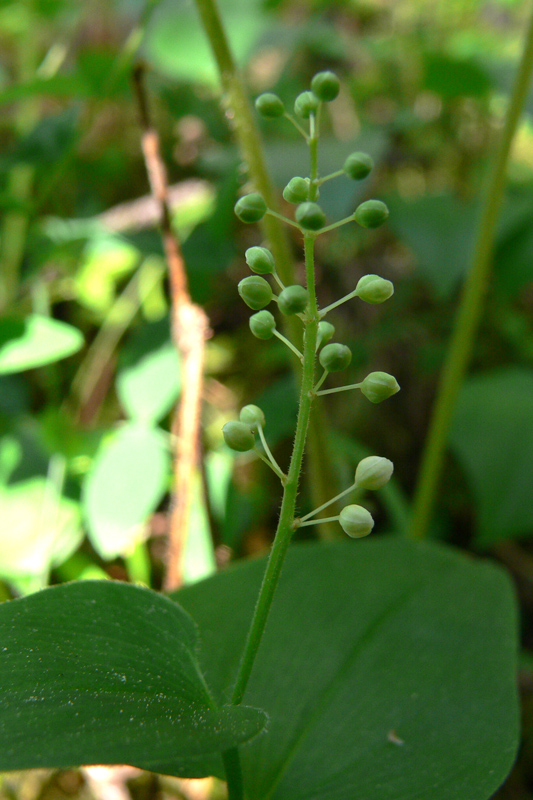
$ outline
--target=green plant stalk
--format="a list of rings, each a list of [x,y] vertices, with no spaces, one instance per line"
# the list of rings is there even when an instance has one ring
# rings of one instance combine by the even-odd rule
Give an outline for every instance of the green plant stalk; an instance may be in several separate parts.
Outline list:
[[[202,24],[217,64],[223,89],[234,116],[234,126],[238,142],[245,159],[256,190],[262,194],[269,209],[279,212],[279,206],[276,194],[268,173],[259,132],[243,79],[235,63],[215,0],[195,0]],[[313,505],[317,506],[326,500],[331,490],[332,478],[335,474],[324,444],[326,440],[325,429],[319,431],[316,424],[311,424],[308,433],[309,442],[308,455],[310,462],[309,474],[314,478],[308,485]],[[274,257],[281,280],[286,285],[295,284],[295,268],[289,239],[284,224],[271,214],[267,214],[260,223]],[[301,331],[297,318],[289,317],[284,322],[290,338],[298,347],[301,340]],[[318,175],[317,162],[317,136],[313,144],[309,142],[315,153],[315,179]],[[320,423],[327,426],[327,415],[321,410]],[[325,538],[331,538],[323,528],[319,527],[319,535]],[[295,371],[300,367],[294,358],[292,364]],[[314,407],[319,410],[319,402]]]
[[[471,267],[466,278],[450,344],[439,382],[438,393],[422,459],[419,477],[414,497],[411,524],[411,536],[421,538],[426,535],[431,519],[443,464],[447,437],[457,397],[471,357],[475,336],[483,310],[483,306],[489,280],[496,224],[505,188],[507,163],[514,134],[520,118],[533,70],[533,14],[526,34],[524,50],[513,88],[499,145],[488,178],[486,191],[478,226]]]
[[[286,555],[294,530],[293,526],[299,482],[312,404],[318,327],[318,311],[315,288],[314,271],[314,234],[304,234],[304,241],[306,272],[309,301],[304,333],[303,360],[299,410],[293,450],[285,484],[278,525],[239,666],[231,701],[235,705],[241,704],[260,644]],[[243,800],[242,780],[239,785],[240,770],[236,771],[236,765],[239,761],[238,749],[234,748],[223,755],[230,800]]]

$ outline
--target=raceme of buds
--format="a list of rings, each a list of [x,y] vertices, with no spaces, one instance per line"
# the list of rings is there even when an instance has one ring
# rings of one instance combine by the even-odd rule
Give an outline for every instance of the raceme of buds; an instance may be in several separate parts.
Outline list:
[[[223,426],[222,431],[224,439],[228,447],[239,452],[245,452],[254,448],[255,444],[255,437],[250,425],[241,421],[230,421]]]
[[[282,101],[276,94],[270,93],[263,93],[256,98],[255,103],[256,110],[264,117],[269,118],[276,118],[282,116],[284,113],[284,106]]]
[[[368,154],[361,152],[354,152],[348,156],[344,164],[343,169],[348,176],[354,180],[361,180],[367,177],[371,171],[374,165],[373,159]]]
[[[238,285],[238,291],[241,297],[248,306],[255,310],[262,309],[271,302],[273,296],[270,284],[263,278],[259,276],[250,276],[241,280]]]
[[[351,350],[347,346],[336,343],[331,343],[322,348],[320,352],[319,359],[321,366],[329,372],[341,371],[347,368],[351,362],[352,356]]]
[[[330,322],[326,321],[322,321],[318,323],[317,342],[317,349],[331,340],[335,332],[335,327]]]
[[[308,119],[312,113],[315,113],[319,104],[319,100],[313,92],[305,91],[298,95],[294,104],[294,110],[296,115],[304,119]]]
[[[388,373],[376,371],[369,374],[361,383],[360,390],[367,399],[374,403],[379,403],[395,394],[400,390],[400,386],[394,377]]]
[[[275,317],[268,310],[262,310],[250,317],[249,324],[250,330],[255,337],[262,340],[267,340],[273,337],[276,326]]]
[[[362,277],[358,282],[356,288],[356,295],[362,300],[368,303],[377,304],[384,302],[392,296],[394,292],[394,286],[391,281],[384,279],[376,275],[370,274]]]
[[[247,264],[253,272],[260,274],[270,274],[274,272],[275,268],[274,258],[271,252],[267,249],[262,247],[255,246],[248,248],[245,252],[245,259]]]
[[[304,202],[297,207],[295,214],[295,218],[302,228],[309,230],[318,230],[326,224],[326,218],[324,213],[319,205],[313,202]]]
[[[374,521],[370,513],[364,507],[357,505],[349,505],[342,509],[339,515],[339,523],[346,534],[354,538],[362,538],[370,533],[374,525]]]
[[[266,204],[262,196],[257,193],[251,193],[240,198],[237,202],[234,208],[235,214],[242,222],[249,223],[257,222],[263,218],[267,210]]]
[[[394,469],[394,465],[389,459],[377,456],[370,456],[361,460],[357,467],[355,475],[355,484],[360,488],[373,491],[382,488],[390,479]]]
[[[309,181],[304,178],[296,176],[291,179],[285,187],[283,191],[283,196],[286,201],[295,204],[301,203],[308,200]]]
[[[253,433],[257,432],[259,426],[264,427],[265,425],[265,415],[261,408],[252,404],[250,404],[243,407],[240,412],[240,421],[249,425]]]
[[[281,312],[287,316],[303,312],[307,305],[309,296],[307,289],[300,285],[291,285],[282,290],[278,298],[278,306]]]
[[[359,205],[354,214],[355,221],[364,228],[376,228],[381,226],[387,220],[389,213],[387,206],[382,201],[376,200],[368,200]]]
[[[329,102],[333,100],[338,96],[340,89],[340,83],[338,78],[332,71],[324,71],[316,74],[313,78],[311,84],[311,88],[314,95],[320,100],[325,102]]]

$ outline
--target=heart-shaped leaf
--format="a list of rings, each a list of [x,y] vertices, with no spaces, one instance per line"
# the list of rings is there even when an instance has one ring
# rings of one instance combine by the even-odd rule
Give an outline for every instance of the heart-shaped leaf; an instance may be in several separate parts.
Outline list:
[[[148,769],[156,762],[168,761],[179,752],[185,758],[219,751],[250,739],[264,727],[265,713],[252,708],[217,707],[210,696],[196,658],[197,636],[195,624],[178,604],[149,590],[127,584],[104,581],[91,581],[63,585],[0,605],[0,771],[38,767],[68,767],[73,765],[126,763]]]
[[[0,374],[14,373],[46,365],[58,361],[75,353],[83,346],[84,340],[81,332],[72,326],[59,321],[35,314],[20,320],[6,317],[0,321]]]
[[[487,800],[503,780],[512,764],[518,741],[518,716],[516,692],[516,625],[514,599],[508,579],[500,569],[438,545],[385,537],[361,542],[295,546],[289,553],[244,701],[265,709],[270,716],[269,732],[241,749],[244,778],[249,800],[416,800]],[[226,698],[232,684],[264,569],[263,559],[238,566],[175,594],[199,624],[206,654],[206,678]],[[173,764],[183,772],[192,765]],[[198,763],[198,774],[209,765]]]

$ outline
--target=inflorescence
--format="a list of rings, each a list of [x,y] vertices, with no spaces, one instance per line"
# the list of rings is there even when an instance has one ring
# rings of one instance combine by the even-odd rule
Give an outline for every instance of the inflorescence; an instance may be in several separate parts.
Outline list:
[[[335,223],[327,224],[326,216],[318,203],[319,187],[325,182],[343,175],[358,181],[367,178],[374,166],[372,158],[366,153],[354,152],[344,161],[343,169],[321,178],[315,166],[314,177],[292,177],[283,191],[284,200],[296,206],[293,220],[269,209],[263,197],[257,193],[246,194],[237,201],[234,212],[243,223],[256,223],[268,213],[299,229],[304,237],[313,239],[331,230],[354,221],[363,228],[374,229],[384,224],[390,213],[382,201],[371,199],[360,204],[351,215]],[[265,308],[274,301],[282,315],[300,317],[304,326],[309,322],[309,293],[307,288],[298,284],[285,286],[278,275],[273,255],[266,247],[254,246],[245,251],[246,263],[254,274],[240,281],[238,288],[241,298],[255,312],[249,322],[252,335],[265,340],[277,336],[303,363],[303,353],[277,329],[275,316]],[[370,273],[359,280],[354,290],[335,302],[317,311],[319,319],[316,350],[323,373],[313,387],[312,394],[316,396],[358,388],[371,403],[378,403],[394,395],[400,388],[395,378],[384,372],[372,372],[358,383],[327,389],[321,388],[330,373],[345,370],[352,360],[351,350],[344,344],[331,342],[335,332],[334,324],[324,319],[333,309],[355,297],[369,304],[381,304],[394,294],[393,282]],[[338,76],[325,70],[315,75],[311,83],[311,90],[299,94],[294,104],[294,116],[288,113],[279,97],[271,93],[264,93],[257,98],[255,104],[259,114],[267,118],[286,118],[298,129],[316,156],[321,106],[337,97],[340,86]],[[315,515],[356,488],[363,490],[376,490],[388,483],[393,471],[393,463],[385,458],[370,455],[359,463],[353,484],[340,494],[305,516],[294,520],[293,529],[322,522],[337,520],[347,535],[358,538],[367,535],[373,529],[374,522],[368,510],[359,505],[347,505],[336,517],[313,519]],[[254,451],[278,476],[284,485],[287,478],[270,451],[264,434],[265,418],[261,408],[249,404],[241,410],[240,420],[225,423],[223,433],[226,445],[238,452]],[[266,276],[270,276],[275,285],[273,289]],[[257,447],[256,436],[263,447]]]

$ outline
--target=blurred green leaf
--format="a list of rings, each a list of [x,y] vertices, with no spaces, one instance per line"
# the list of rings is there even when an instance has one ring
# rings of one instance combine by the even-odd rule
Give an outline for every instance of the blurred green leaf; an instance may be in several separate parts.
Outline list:
[[[107,764],[126,763],[150,770],[152,764],[180,753],[185,757],[223,750],[248,740],[264,728],[265,715],[257,709],[214,705],[196,660],[198,638],[194,622],[177,604],[147,589],[123,583],[88,581],[51,588],[27,598],[4,603],[0,607],[0,683],[5,689],[0,714],[0,771],[40,767],[59,768],[89,763]]]
[[[123,370],[118,374],[116,383],[118,396],[125,411],[131,419],[147,424],[157,423],[172,409],[179,395],[181,385],[180,372],[180,361],[174,345],[170,341],[140,358],[134,365]]]
[[[438,299],[443,300],[449,298],[468,268],[475,230],[476,208],[470,205],[465,205],[449,195],[422,197],[408,201],[395,196],[387,196],[386,201],[390,211],[388,225],[402,241],[410,247],[415,255],[417,272],[431,287]]]
[[[487,546],[499,540],[533,534],[533,371],[514,367],[488,373],[474,376],[466,381],[460,393],[450,434],[450,446],[463,467],[475,498],[477,531],[476,543],[481,546]]]
[[[22,320],[6,317],[0,320],[0,374],[14,373],[43,366],[63,359],[79,351],[83,346],[84,340],[80,331],[68,324],[43,316],[32,314]]]
[[[425,65],[424,88],[439,95],[445,100],[449,100],[464,96],[478,97],[487,94],[492,84],[488,71],[479,63],[472,59],[460,58],[434,52],[425,54]]]
[[[155,510],[167,487],[170,461],[166,439],[161,431],[135,424],[124,424],[110,441],[103,442],[83,485],[82,506],[89,530],[89,537],[97,552],[106,560],[131,551],[137,542],[144,538],[143,527],[150,513]]]
[[[516,753],[519,729],[516,683],[517,638],[515,605],[510,581],[502,570],[431,543],[414,543],[398,537],[384,537],[363,542],[303,545],[290,549],[244,701],[265,708],[270,718],[268,734],[241,749],[245,782],[250,796],[260,800],[344,800],[351,796],[368,800],[395,800],[429,796],[435,800],[487,800],[504,780]],[[204,644],[206,678],[222,698],[233,682],[265,564],[264,559],[241,564],[173,595],[197,619]]]

